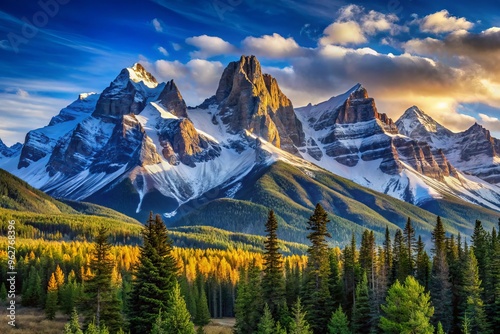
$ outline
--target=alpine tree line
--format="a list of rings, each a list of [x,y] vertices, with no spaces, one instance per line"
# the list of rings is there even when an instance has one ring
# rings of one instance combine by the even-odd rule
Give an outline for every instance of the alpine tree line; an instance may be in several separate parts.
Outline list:
[[[432,244],[429,254],[421,237],[417,237],[409,218],[403,230],[398,230],[392,237],[387,228],[383,245],[376,245],[373,232],[364,231],[359,247],[355,237],[343,250],[328,247],[328,215],[319,203],[307,224],[310,244],[306,256],[283,256],[280,251],[278,236],[278,223],[272,210],[268,213],[264,254],[238,250],[207,250],[174,248],[161,218],[151,214],[142,232],[142,246],[112,246],[106,228],[100,228],[93,243],[82,242],[62,243],[43,241],[19,241],[18,266],[23,305],[43,307],[49,320],[62,311],[70,317],[64,333],[196,333],[201,333],[211,317],[236,316],[236,334],[331,333],[500,333],[500,238],[494,228],[490,233],[477,220],[470,245],[459,236],[447,235],[439,216],[432,234]],[[4,283],[0,287],[0,299],[5,300],[6,290]],[[0,259],[4,262],[6,254],[0,252]]]

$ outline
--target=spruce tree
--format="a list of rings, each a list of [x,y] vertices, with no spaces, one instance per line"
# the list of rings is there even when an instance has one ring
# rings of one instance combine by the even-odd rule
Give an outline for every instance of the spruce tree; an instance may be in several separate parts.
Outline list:
[[[327,243],[326,238],[331,236],[327,229],[327,225],[329,221],[327,213],[318,202],[313,215],[309,218],[307,230],[311,231],[307,237],[311,243],[308,249],[308,260],[305,272],[305,280],[303,290],[303,298],[305,307],[307,311],[307,318],[310,325],[315,333],[324,333],[331,314],[330,307],[329,275],[330,271],[329,264],[329,249]]]
[[[429,257],[425,250],[425,246],[420,235],[417,242],[417,246],[416,265],[415,276],[421,285],[427,290],[429,289],[430,278],[431,274],[431,265]]]
[[[349,322],[347,316],[343,311],[341,307],[339,305],[339,308],[333,313],[331,318],[328,324],[328,334],[350,334],[352,333],[349,328]]]
[[[424,291],[424,289],[416,280],[413,276],[408,276],[403,285],[397,280],[388,291],[388,295],[386,299],[386,303],[381,306],[384,314],[380,319],[379,326],[383,333],[392,333],[396,334],[403,333],[426,334],[434,334],[434,328],[430,323],[430,319],[434,313],[434,309],[431,305],[430,300],[430,295]]]
[[[330,270],[329,277],[329,288],[331,299],[331,308],[335,309],[341,305],[344,299],[343,292],[343,285],[340,270],[340,260],[339,255],[333,248],[329,253]]]
[[[134,269],[135,279],[133,282],[128,311],[130,324],[130,330],[132,334],[148,333],[159,314],[160,310],[166,310],[170,294],[173,289],[176,282],[176,277],[178,269],[177,264],[172,254],[172,243],[168,235],[168,232],[159,215],[153,220],[152,212],[142,232],[143,244],[140,248],[140,254],[138,264]]]
[[[366,272],[363,272],[361,281],[357,284],[355,296],[356,296],[356,301],[354,305],[353,311],[352,320],[353,333],[369,333],[371,329],[371,321],[370,298],[369,293],[368,282]]]
[[[307,312],[303,310],[300,299],[300,297],[295,304],[293,308],[293,320],[290,326],[289,334],[314,334],[310,327],[306,319]]]
[[[204,284],[202,276],[198,275],[195,288],[198,289],[196,305],[196,314],[194,318],[194,324],[201,327],[206,325],[210,323],[211,316],[209,311],[205,288],[205,284]]]
[[[410,275],[414,276],[415,264],[415,251],[417,250],[417,246],[416,233],[410,218],[409,216],[408,218],[403,231],[403,240],[405,245],[404,248],[406,252],[403,257],[404,261],[402,266],[404,273],[401,277]]]
[[[267,237],[264,243],[265,250],[263,258],[264,260],[264,268],[262,280],[262,288],[264,301],[268,306],[274,319],[277,319],[279,311],[279,307],[285,303],[285,285],[283,269],[283,261],[281,253],[279,251],[278,239],[277,235],[278,223],[273,211],[274,210],[270,210],[266,224],[266,229]]]
[[[261,275],[260,271],[253,262],[246,273],[242,273],[240,281],[238,286],[235,307],[235,314],[236,318],[235,331],[238,334],[254,333],[257,330],[257,326],[262,315],[264,306],[261,287]]]
[[[83,333],[80,326],[78,313],[77,312],[75,308],[72,309],[70,321],[65,325],[64,330],[64,334],[83,334]]]
[[[433,249],[432,247],[433,257],[433,263],[431,272],[430,287],[430,291],[435,309],[434,323],[441,322],[445,331],[451,330],[452,318],[451,298],[452,294],[450,280],[449,268],[446,255],[446,241],[445,230],[440,217],[438,215],[436,225],[432,233]]]
[[[492,237],[491,256],[491,266],[490,270],[491,278],[491,295],[492,293],[491,303],[489,307],[489,315],[491,320],[492,328],[496,328],[500,329],[500,236],[497,234],[495,229],[493,229]]]
[[[161,313],[160,320],[156,321],[151,333],[178,334],[195,334],[194,325],[191,321],[191,316],[187,309],[186,303],[182,295],[179,284],[175,281],[173,289],[169,295],[167,307],[165,311]]]
[[[55,318],[56,312],[58,308],[58,288],[54,273],[53,272],[48,282],[47,293],[45,311],[47,319],[52,320]]]
[[[275,323],[269,307],[266,303],[265,305],[264,309],[264,313],[259,322],[258,327],[257,334],[275,334]]]
[[[347,312],[348,316],[352,316],[352,311],[355,299],[355,285],[357,268],[356,255],[356,240],[354,234],[352,234],[351,242],[350,246],[346,245],[343,253],[344,257],[343,280],[343,294],[345,299],[344,302],[344,308]]]
[[[87,312],[87,323],[94,320],[96,328],[103,328],[103,323],[114,332],[119,330],[123,323],[120,302],[116,295],[117,291],[112,284],[112,272],[115,265],[110,257],[112,245],[109,240],[108,230],[104,227],[100,227],[94,241],[94,248],[90,264],[92,275],[84,285],[85,299],[85,308]]]
[[[470,249],[464,267],[463,297],[466,301],[464,314],[463,316],[464,320],[466,316],[470,319],[470,329],[471,333],[479,333],[486,334],[490,333],[489,324],[485,313],[483,301],[481,297],[482,291],[479,275],[478,263],[473,249]]]

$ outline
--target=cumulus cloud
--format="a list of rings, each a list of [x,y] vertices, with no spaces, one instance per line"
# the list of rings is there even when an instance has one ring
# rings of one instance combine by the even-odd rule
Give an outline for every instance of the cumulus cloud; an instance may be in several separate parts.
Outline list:
[[[168,56],[169,54],[168,52],[164,47],[160,46],[159,45],[158,50],[159,52],[165,56]]]
[[[274,58],[280,58],[300,55],[304,51],[292,37],[286,38],[276,33],[272,35],[266,35],[259,37],[254,37],[250,36],[245,38],[242,42],[243,49],[246,53],[257,54],[265,57]]]
[[[446,10],[442,10],[440,11],[426,16],[422,19],[420,23],[420,27],[423,32],[428,32],[437,34],[441,33],[445,33],[462,30],[468,30],[472,28],[474,24],[468,21],[464,17],[458,18],[450,15],[450,13]]]
[[[320,40],[320,45],[333,44],[337,44],[341,45],[366,43],[369,36],[373,36],[381,32],[386,32],[395,35],[403,31],[408,31],[407,27],[398,25],[399,18],[394,13],[385,14],[374,10],[366,11],[365,8],[357,5],[352,4],[339,8],[337,20],[328,26],[323,32],[324,36]]]
[[[357,22],[351,21],[345,22],[335,22],[329,25],[324,31],[324,36],[320,39],[319,43],[323,45],[332,44],[338,44],[342,45],[351,44],[359,44],[367,42],[367,39],[364,34],[360,26]]]
[[[163,32],[163,27],[161,22],[158,18],[154,18],[151,22],[154,28],[157,32]]]
[[[500,132],[500,122],[499,118],[490,116],[482,113],[479,113],[480,120],[479,123],[489,130],[492,131]]]
[[[184,64],[178,61],[157,60],[155,63],[145,63],[148,69],[152,71],[156,78],[160,81],[166,81],[174,79],[187,104],[191,106],[195,106],[199,104],[209,97],[215,94],[224,66],[219,61],[211,61],[200,59],[193,59]]]
[[[236,48],[228,42],[218,37],[204,35],[192,37],[186,39],[186,43],[195,47],[199,49],[190,53],[191,58],[207,58],[218,55],[230,54],[234,52]]]

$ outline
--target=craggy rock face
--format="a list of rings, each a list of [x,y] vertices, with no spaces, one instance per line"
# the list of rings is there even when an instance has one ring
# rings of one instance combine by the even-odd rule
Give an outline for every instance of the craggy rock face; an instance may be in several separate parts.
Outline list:
[[[224,71],[222,76],[214,99],[210,99],[219,105],[221,118],[224,124],[228,125],[229,131],[233,133],[240,133],[247,130],[265,139],[277,147],[293,153],[297,152],[296,146],[304,146],[304,135],[300,121],[296,118],[291,101],[282,93],[275,79],[267,74],[262,74],[260,64],[255,56],[242,56],[240,61],[230,63]]]
[[[185,102],[181,94],[173,80],[167,82],[163,90],[159,96],[159,101],[169,112],[178,117],[188,118],[187,111],[187,107]]]
[[[339,163],[349,167],[356,166],[360,160],[367,161],[380,160],[379,169],[388,175],[396,175],[402,172],[403,168],[402,162],[408,164],[420,173],[442,181],[444,176],[454,175],[454,169],[441,152],[437,157],[430,146],[424,143],[399,135],[397,126],[386,114],[378,112],[374,99],[369,96],[367,90],[362,86],[358,84],[345,94],[313,107],[311,105],[301,109],[311,128],[322,134],[318,139],[323,146],[326,155],[333,158]],[[322,159],[314,148],[316,142],[310,137],[307,141],[307,152],[317,160]]]
[[[497,162],[500,157],[500,141],[492,137],[489,131],[476,123],[464,132],[454,133],[438,123],[415,106],[407,109],[396,123],[400,132],[420,142],[426,142],[430,147],[435,157],[436,161],[442,170],[444,175],[457,175],[454,166],[469,174],[474,175],[494,184],[500,183],[500,164]]]
[[[160,126],[159,135],[160,143],[163,148],[162,152],[164,157],[170,164],[175,165],[180,162],[195,168],[195,163],[211,160],[219,156],[221,150],[218,145],[198,133],[190,120],[186,119],[174,119],[172,120],[164,120]]]

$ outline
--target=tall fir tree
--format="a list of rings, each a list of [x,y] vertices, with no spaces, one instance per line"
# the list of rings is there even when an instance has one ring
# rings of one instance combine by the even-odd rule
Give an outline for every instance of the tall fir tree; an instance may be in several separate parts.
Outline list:
[[[471,333],[476,333],[487,334],[491,332],[484,308],[484,304],[481,297],[482,293],[481,282],[479,278],[479,273],[478,262],[475,256],[473,248],[468,251],[468,255],[464,267],[463,297],[466,300],[464,313],[463,314],[463,318],[468,317],[470,320],[470,329]]]
[[[346,245],[344,249],[343,255],[344,259],[343,274],[343,286],[344,304],[343,306],[347,313],[348,317],[352,316],[352,311],[355,300],[355,290],[356,274],[358,266],[356,255],[356,241],[355,236],[356,235],[352,234],[351,241],[350,245]]]
[[[196,314],[194,317],[194,324],[201,327],[209,324],[211,318],[208,306],[208,303],[205,288],[205,284],[201,275],[198,275],[195,282],[195,288],[198,290],[196,304]]]
[[[239,334],[254,333],[257,329],[258,324],[262,315],[264,306],[261,285],[261,272],[253,262],[246,273],[242,273],[240,281],[238,286],[235,307],[236,322],[235,327],[235,333]]]
[[[74,307],[71,313],[70,321],[65,325],[64,330],[64,334],[83,334],[83,333],[80,326],[78,313]]]
[[[417,243],[416,265],[415,272],[415,276],[421,285],[427,290],[429,289],[430,280],[431,272],[431,266],[430,259],[425,249],[425,245],[422,239],[419,235]]]
[[[500,237],[494,228],[492,232],[491,257],[491,265],[490,269],[491,281],[491,292],[492,296],[488,311],[488,314],[491,321],[492,328],[499,329],[496,331],[500,331]]]
[[[164,224],[159,215],[154,218],[151,212],[150,216],[142,232],[143,244],[140,248],[140,254],[138,263],[134,270],[135,278],[132,284],[132,290],[129,303],[130,307],[128,311],[130,324],[130,330],[132,334],[148,333],[159,314],[160,310],[166,310],[168,303],[169,297],[177,281],[176,278],[178,270],[178,266],[172,254],[172,242],[168,236],[168,232]]]
[[[417,249],[416,233],[412,223],[410,217],[408,217],[403,232],[403,240],[405,245],[404,248],[406,252],[403,257],[404,261],[403,260],[402,270],[404,270],[404,274],[400,277],[411,275],[414,276],[415,266],[415,253]]]
[[[347,316],[343,311],[341,307],[339,305],[339,308],[333,313],[331,318],[328,324],[328,334],[352,334],[352,333],[349,328],[349,322]]]
[[[352,314],[352,325],[353,333],[357,333],[361,334],[366,333],[370,333],[371,329],[371,320],[370,297],[369,293],[368,282],[366,272],[363,272],[361,280],[358,283],[356,287],[356,297],[354,306]]]
[[[116,297],[117,292],[112,283],[112,275],[114,264],[110,257],[112,245],[109,240],[108,230],[104,227],[100,227],[94,241],[94,248],[90,263],[90,268],[92,275],[85,283],[84,287],[85,299],[85,309],[87,313],[87,323],[95,320],[95,327],[102,328],[104,324],[113,331],[118,331],[122,325],[123,321],[122,318],[120,301]]]
[[[329,221],[327,213],[318,202],[313,215],[309,218],[307,230],[311,231],[307,237],[311,243],[308,249],[308,260],[305,272],[305,280],[303,288],[303,297],[304,305],[307,311],[307,319],[314,333],[324,333],[331,314],[330,305],[329,276],[330,271],[329,264],[329,250],[326,238],[332,237],[326,228]]]
[[[289,334],[313,334],[313,332],[310,328],[310,326],[306,319],[307,313],[303,308],[299,297],[293,308],[293,320],[290,325]]]
[[[191,321],[191,316],[188,311],[186,303],[182,295],[180,286],[175,280],[173,288],[169,295],[167,306],[166,310],[159,315],[160,320],[157,319],[151,331],[151,334],[195,334],[194,325]]]
[[[264,260],[264,267],[262,281],[262,287],[264,303],[268,305],[270,311],[274,319],[277,319],[280,307],[286,302],[285,295],[285,285],[283,267],[283,261],[278,242],[279,241],[277,235],[278,223],[273,210],[270,210],[266,224],[266,230],[267,236],[264,245],[265,250],[263,258]]]
[[[443,328],[448,332],[451,328],[453,318],[452,315],[452,294],[450,280],[449,268],[446,255],[446,238],[444,226],[439,215],[437,218],[436,225],[432,233],[433,249],[432,247],[433,257],[433,263],[431,272],[430,287],[430,291],[435,309],[434,323],[441,321]]]
[[[258,325],[257,334],[275,334],[275,322],[272,315],[271,311],[268,305],[266,304],[265,304],[263,316],[261,318]]]
[[[342,303],[344,299],[343,297],[342,280],[340,270],[341,270],[340,263],[340,256],[334,248],[329,253],[330,270],[329,277],[329,288],[331,299],[331,308],[334,309],[338,308]]]

